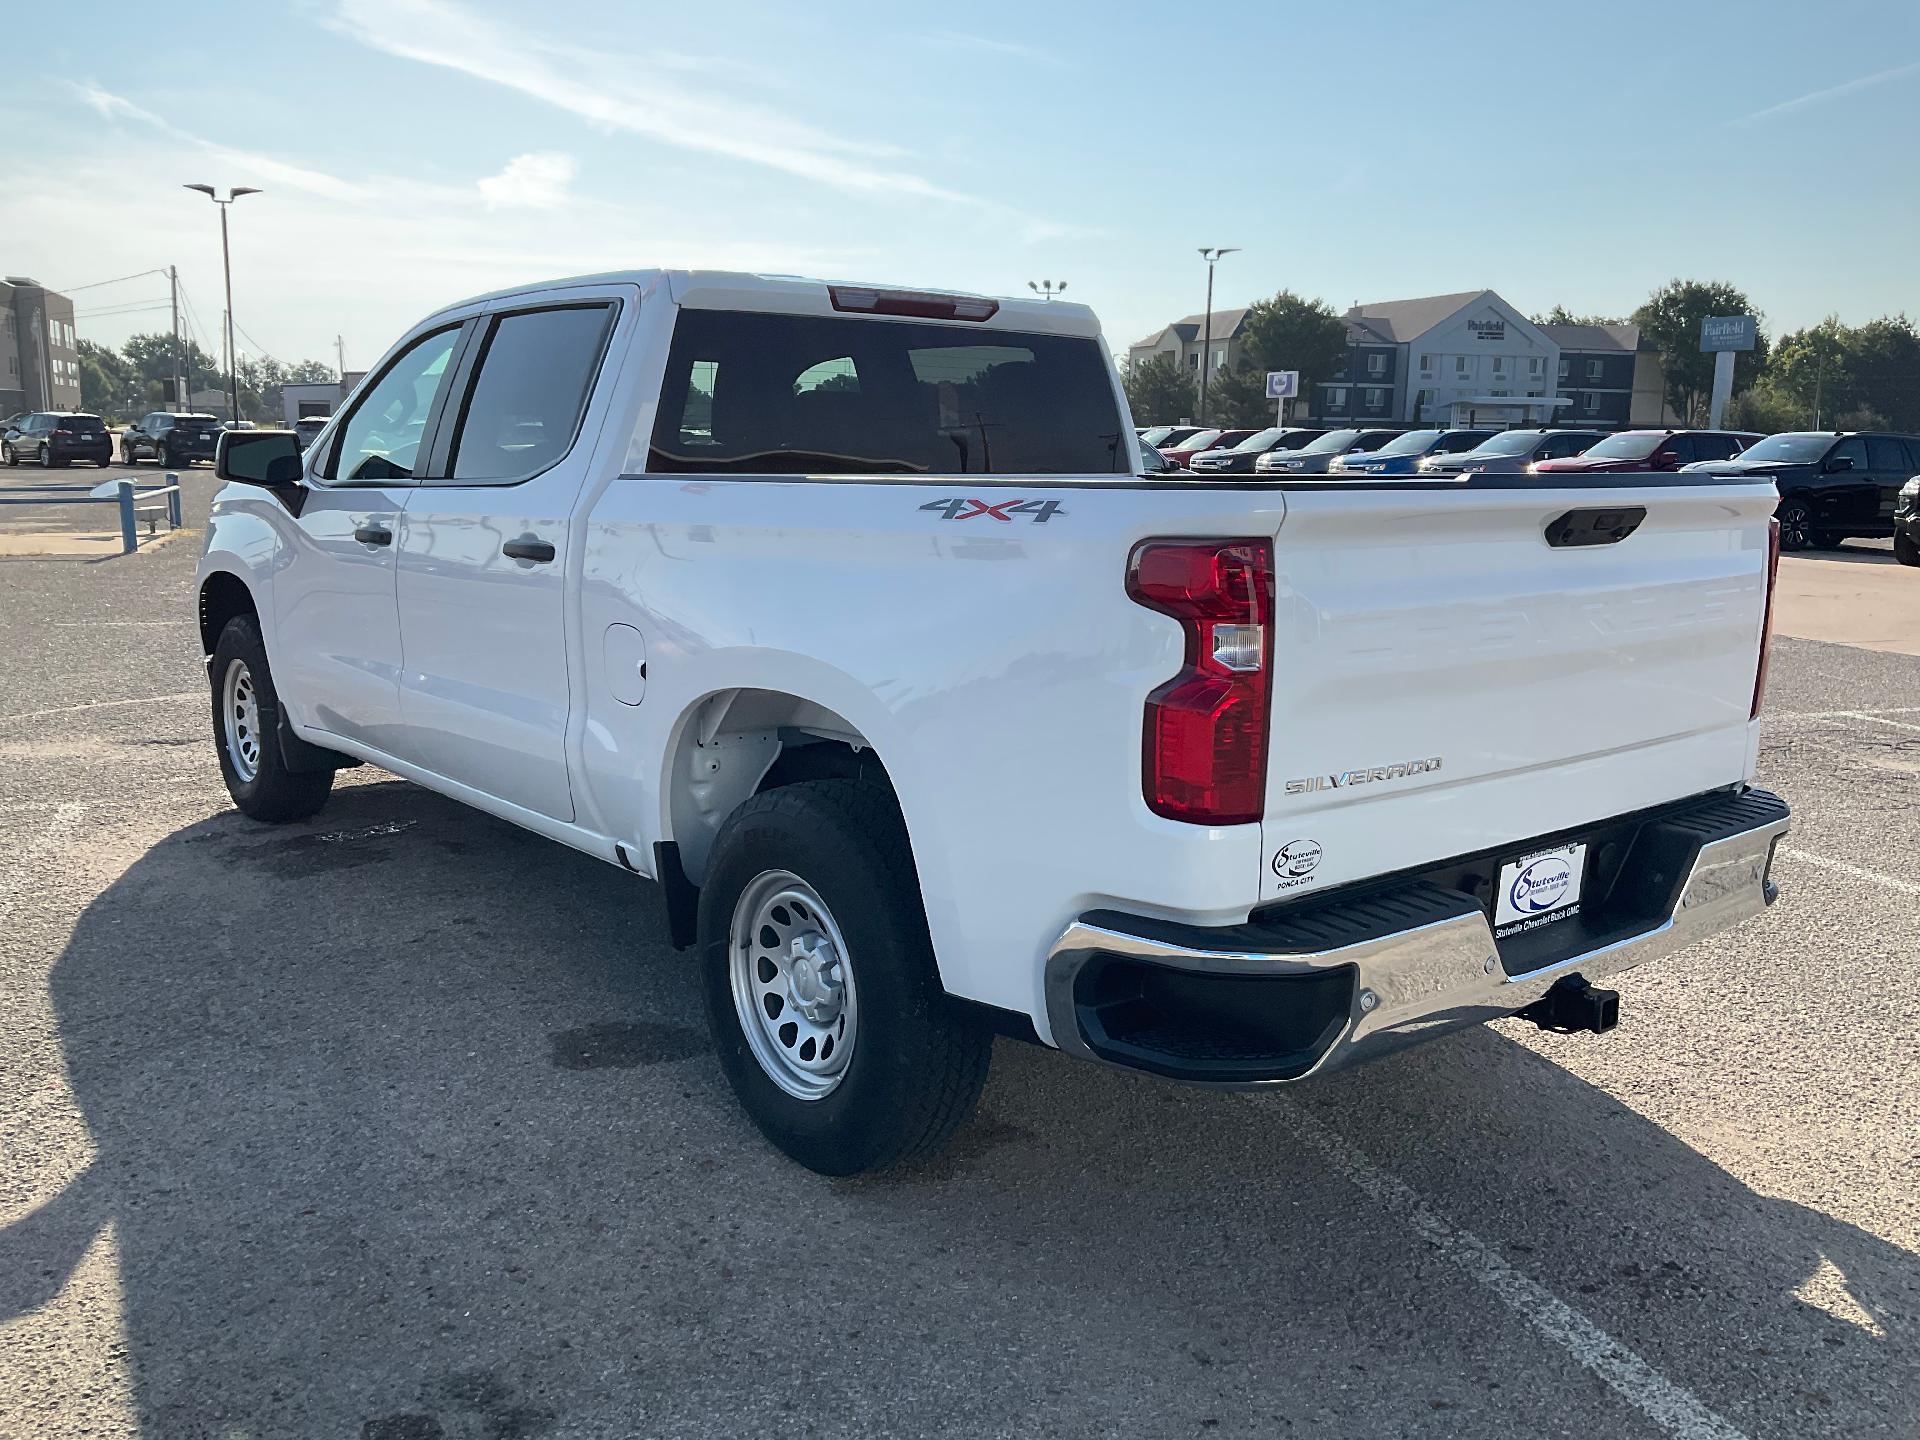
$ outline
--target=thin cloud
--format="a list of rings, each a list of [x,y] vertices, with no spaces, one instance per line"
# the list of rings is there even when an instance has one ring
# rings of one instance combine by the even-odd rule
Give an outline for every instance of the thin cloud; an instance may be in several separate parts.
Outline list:
[[[253,152],[236,149],[185,131],[132,101],[92,85],[69,83],[76,96],[104,119],[113,123],[129,121],[156,131],[177,142],[191,146],[228,171],[231,178],[291,188],[339,200],[362,198],[365,188],[338,177]]]
[[[689,151],[723,155],[847,191],[896,194],[949,201],[978,203],[914,174],[879,168],[871,163],[876,147],[841,139],[792,118],[749,104],[716,97],[709,86],[697,92],[678,89],[654,73],[637,85],[638,62],[610,66],[606,56],[554,45],[530,32],[472,14],[450,0],[342,0],[323,24],[352,40],[389,55],[452,70],[520,93],[572,114],[600,129],[639,135]]]
[[[1746,124],[1804,108],[1880,85],[1888,81],[1920,73],[1920,60],[1861,77],[1833,86],[1813,91],[1761,109],[1735,119],[1731,124]]]
[[[521,208],[544,210],[559,208],[568,202],[577,164],[572,156],[558,152],[538,152],[515,156],[498,174],[481,178],[476,185],[488,209]]]
[[[927,41],[947,48],[979,51],[1044,64],[1059,64],[1058,59],[1039,48],[1023,43],[951,30],[937,30],[927,33]]]

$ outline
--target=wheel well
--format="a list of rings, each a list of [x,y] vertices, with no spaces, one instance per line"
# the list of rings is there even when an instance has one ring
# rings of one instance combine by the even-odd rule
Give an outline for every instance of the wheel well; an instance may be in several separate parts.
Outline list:
[[[696,886],[703,882],[713,839],[732,810],[753,795],[779,787],[822,778],[864,778],[893,790],[891,777],[867,738],[840,715],[811,701],[781,692],[747,689],[720,692],[695,705],[682,726],[668,771],[667,819],[687,879]]]
[[[238,615],[252,615],[258,618],[257,608],[246,584],[230,573],[216,572],[208,577],[200,592],[199,605],[199,624],[203,654],[211,656],[221,633],[229,621]]]

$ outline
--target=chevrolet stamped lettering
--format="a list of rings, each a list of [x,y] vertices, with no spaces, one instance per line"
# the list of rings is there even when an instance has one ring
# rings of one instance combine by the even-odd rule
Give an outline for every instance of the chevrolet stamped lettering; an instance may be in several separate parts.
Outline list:
[[[1332,774],[1311,776],[1290,780],[1286,783],[1285,792],[1292,795],[1346,788],[1368,783],[1407,778],[1411,776],[1439,771],[1442,767],[1441,756],[1386,766],[1348,770]]]

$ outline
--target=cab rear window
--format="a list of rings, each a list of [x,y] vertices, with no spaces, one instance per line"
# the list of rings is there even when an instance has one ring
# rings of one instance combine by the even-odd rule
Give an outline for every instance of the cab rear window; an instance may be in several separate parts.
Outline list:
[[[655,472],[740,473],[1060,475],[1126,473],[1130,458],[1104,359],[1092,339],[894,321],[688,310],[677,319],[648,465]]]

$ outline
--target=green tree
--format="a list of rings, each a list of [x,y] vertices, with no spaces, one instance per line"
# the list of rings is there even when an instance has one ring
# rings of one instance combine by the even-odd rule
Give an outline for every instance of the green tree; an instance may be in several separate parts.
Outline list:
[[[82,338],[77,345],[83,408],[112,422],[135,418],[135,412],[143,409],[144,392],[134,368],[117,352]]]
[[[1781,399],[1790,402],[1795,410],[1794,427],[1831,426],[1834,416],[1855,406],[1855,388],[1851,366],[1852,332],[1833,315],[1816,325],[1784,336],[1775,344],[1769,359],[1767,378]]]
[[[122,346],[121,354],[135,373],[142,396],[136,409],[160,408],[174,404],[174,337],[168,333],[132,335]],[[226,379],[215,360],[190,338],[183,338],[179,343],[188,391],[225,388]]]
[[[1730,428],[1755,431],[1767,434],[1807,428],[1810,423],[1810,410],[1771,373],[1754,385],[1731,398],[1723,418]]]
[[[1140,425],[1171,424],[1190,420],[1197,410],[1197,388],[1193,377],[1172,354],[1161,353],[1130,364],[1125,380],[1125,390],[1135,423]]]
[[[1564,304],[1556,304],[1547,312],[1533,316],[1533,322],[1537,325],[1555,324],[1560,325],[1609,326],[1631,323],[1621,317],[1594,314],[1577,315],[1569,311]]]
[[[1920,430],[1920,333],[1905,314],[1877,319],[1850,331],[1846,366],[1856,404],[1884,418],[1885,427],[1906,431]]]
[[[1689,425],[1704,424],[1708,416],[1715,357],[1700,350],[1702,322],[1708,317],[1750,314],[1759,316],[1746,295],[1727,282],[1675,279],[1657,291],[1631,317],[1660,354],[1665,377],[1668,405]],[[1736,355],[1733,387],[1736,394],[1754,383],[1767,366],[1768,340],[1762,332],[1753,351]]]
[[[1235,366],[1213,372],[1209,380],[1207,400],[1207,418],[1210,425],[1231,428],[1262,428],[1276,422],[1277,404],[1265,396],[1265,368],[1257,368],[1243,357]]]
[[[1261,382],[1261,402],[1268,405],[1264,398],[1264,372],[1271,370],[1296,370],[1301,373],[1299,396],[1311,396],[1317,383],[1330,379],[1344,363],[1347,352],[1346,323],[1322,300],[1305,298],[1285,289],[1269,299],[1257,302],[1249,308],[1242,333],[1242,362]]]

